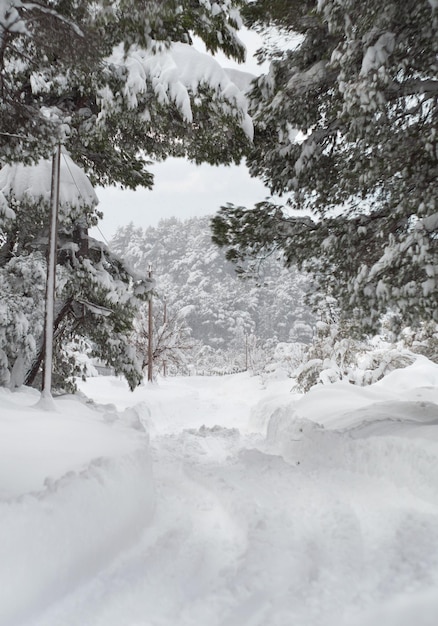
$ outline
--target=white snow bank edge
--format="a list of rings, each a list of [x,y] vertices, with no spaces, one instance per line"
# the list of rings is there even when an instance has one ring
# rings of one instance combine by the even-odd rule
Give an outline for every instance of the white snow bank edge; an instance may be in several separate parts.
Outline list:
[[[131,545],[151,518],[154,510],[154,491],[150,450],[147,446],[122,457],[95,459],[84,471],[70,472],[58,480],[47,483],[44,491],[26,495],[12,501],[0,502],[0,553],[2,557],[0,569],[0,586],[2,598],[0,605],[0,626],[17,626],[58,599],[68,591],[89,579]],[[45,558],[50,553],[51,559]]]

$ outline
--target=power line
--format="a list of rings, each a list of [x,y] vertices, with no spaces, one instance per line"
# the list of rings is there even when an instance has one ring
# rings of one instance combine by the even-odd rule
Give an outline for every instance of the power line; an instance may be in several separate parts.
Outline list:
[[[85,204],[86,204],[86,200],[81,191],[77,183],[73,173],[66,158],[64,152],[62,155],[67,168],[69,172],[73,182],[77,190],[80,197],[81,197]],[[102,237],[104,241],[107,245],[108,246],[110,245],[107,239],[98,225],[96,223],[96,227]]]
[[[110,246],[110,244],[98,225],[96,225],[96,227],[103,239],[105,243],[109,246]]]

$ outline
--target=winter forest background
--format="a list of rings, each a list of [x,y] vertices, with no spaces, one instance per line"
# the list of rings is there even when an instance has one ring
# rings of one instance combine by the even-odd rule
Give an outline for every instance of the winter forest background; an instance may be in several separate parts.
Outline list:
[[[278,343],[292,342],[307,345],[312,339],[313,315],[304,302],[306,280],[303,275],[285,268],[279,259],[271,256],[263,265],[262,271],[257,277],[240,280],[233,266],[211,241],[210,217],[183,220],[174,219],[164,220],[155,228],[138,229],[132,224],[119,229],[111,243],[111,248],[137,271],[152,266],[155,281],[154,316],[156,326],[154,343],[157,351],[157,361],[169,360],[168,373],[228,373],[250,369],[261,370],[271,358]],[[147,339],[147,304],[142,310],[138,319],[137,327]],[[164,319],[164,306],[166,310],[167,336],[162,338]],[[146,354],[146,342],[142,351]]]
[[[224,373],[249,368],[258,373],[279,364],[297,375],[303,390],[315,383],[343,378],[362,383],[373,381],[394,366],[410,362],[409,350],[418,350],[436,359],[437,287],[437,67],[437,9],[435,1],[376,4],[296,1],[147,2],[147,9],[132,0],[34,3],[0,0],[1,75],[0,169],[0,383],[10,388],[40,384],[44,352],[45,274],[52,189],[50,185],[51,156],[57,145],[62,145],[54,320],[54,388],[73,391],[76,377],[90,372],[93,362],[125,376],[133,389],[143,380],[145,368],[146,312],[151,296],[154,301],[154,362],[166,374],[187,372]],[[214,165],[246,162],[252,176],[262,179],[273,195],[251,208],[226,204],[210,220],[168,221],[142,232],[133,225],[120,229],[110,246],[88,235],[101,217],[93,185],[117,184],[132,189],[154,186],[148,164],[173,156]],[[218,51],[241,62],[246,54],[238,32],[244,26],[263,37],[258,57],[269,69],[258,77],[234,70],[226,71],[211,55]],[[202,40],[206,53],[198,51],[195,42]]]
[[[237,275],[233,264],[227,261],[211,240],[210,217],[182,220],[175,218],[162,221],[157,227],[137,228],[132,224],[120,228],[111,242],[111,248],[138,272],[143,268],[152,268],[155,281],[154,314],[154,360],[160,373],[166,369],[167,374],[221,374],[249,370],[257,374],[272,375],[277,369],[290,376],[298,376],[303,390],[322,380],[333,382],[345,378],[360,384],[371,384],[393,369],[412,363],[414,351],[437,359],[437,340],[433,323],[416,330],[406,329],[396,338],[389,318],[380,336],[359,341],[346,322],[341,322],[334,300],[326,296],[315,313],[307,301],[313,289],[309,277],[293,268],[285,268],[282,256],[269,255],[254,271],[243,278]],[[135,321],[135,342],[147,365],[148,304],[144,304]]]

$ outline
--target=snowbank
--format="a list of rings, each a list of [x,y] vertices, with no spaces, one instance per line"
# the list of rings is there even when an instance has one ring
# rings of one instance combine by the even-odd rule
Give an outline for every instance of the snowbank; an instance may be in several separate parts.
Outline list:
[[[346,469],[352,472],[369,476],[389,476],[401,487],[434,502],[438,502],[438,366],[422,357],[409,367],[392,372],[375,384],[367,387],[359,387],[344,381],[325,386],[316,386],[302,397],[277,406],[268,417],[266,434],[268,449],[280,454],[289,462],[309,471],[318,471],[322,469]]]
[[[345,380],[325,385],[321,384],[314,387],[306,394],[294,395],[277,393],[264,399],[251,408],[251,423],[272,438],[272,429],[278,429],[278,421],[291,422],[291,417],[313,421],[324,426],[325,429],[337,429],[360,428],[363,422],[372,422],[392,419],[409,420],[435,423],[433,419],[438,418],[438,365],[419,355],[413,364],[405,368],[394,370],[376,383],[368,386],[360,386],[354,385]]]
[[[25,389],[16,393],[0,390],[0,626],[13,626],[34,615],[95,574],[121,551],[133,543],[152,515],[154,496],[150,451],[147,434],[125,423],[134,421],[132,410],[116,417],[114,412],[92,410],[75,398],[56,399],[57,412],[48,413],[34,407],[38,394],[31,390]]]

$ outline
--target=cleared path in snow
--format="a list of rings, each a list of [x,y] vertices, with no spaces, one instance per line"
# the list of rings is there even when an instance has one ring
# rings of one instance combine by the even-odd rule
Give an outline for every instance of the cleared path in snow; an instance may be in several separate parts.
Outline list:
[[[153,438],[156,509],[154,519],[135,548],[121,555],[113,565],[40,618],[32,626],[372,626],[436,626],[438,577],[438,495],[436,487],[436,456],[430,455],[414,441],[387,436],[387,422],[384,437],[361,436],[357,429],[353,439],[346,429],[324,433],[303,423],[298,429],[303,438],[292,443],[280,457],[275,439],[267,443],[262,435],[230,428],[231,423],[248,421],[249,409],[242,398],[233,401],[214,383],[211,388],[189,389],[192,429],[172,428],[163,420]],[[151,405],[164,416],[166,412],[166,396],[160,395]],[[169,412],[182,413],[181,405],[169,396]]]

